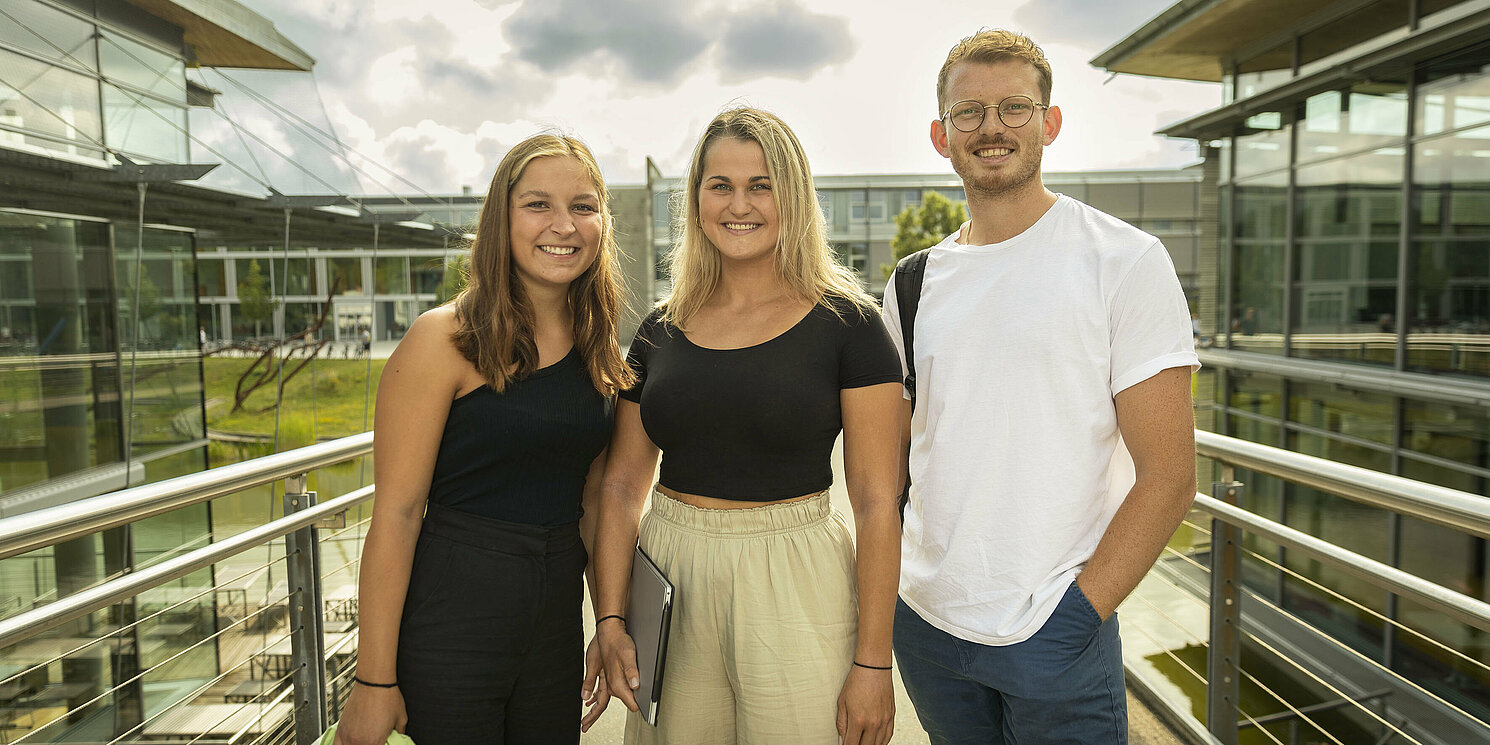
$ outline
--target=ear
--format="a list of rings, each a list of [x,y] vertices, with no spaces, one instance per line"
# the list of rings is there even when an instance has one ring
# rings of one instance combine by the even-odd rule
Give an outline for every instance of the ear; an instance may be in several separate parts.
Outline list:
[[[950,150],[948,140],[948,133],[942,121],[937,119],[931,123],[930,132],[930,136],[933,146],[940,155],[945,158],[950,158]]]
[[[1044,145],[1048,146],[1054,142],[1060,132],[1062,124],[1062,114],[1058,106],[1051,106],[1045,113],[1043,128],[1044,141]]]

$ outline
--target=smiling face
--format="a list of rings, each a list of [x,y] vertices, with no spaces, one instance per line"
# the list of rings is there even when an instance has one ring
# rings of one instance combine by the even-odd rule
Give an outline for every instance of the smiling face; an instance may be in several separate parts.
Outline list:
[[[773,260],[779,236],[778,212],[763,148],[755,141],[733,138],[723,138],[709,144],[703,159],[702,178],[697,196],[701,229],[725,261],[746,261]]]
[[[1052,143],[1059,132],[1061,120],[1059,108],[1037,109],[1026,124],[1015,129],[1004,125],[993,108],[988,110],[980,127],[972,132],[960,132],[945,119],[932,123],[932,141],[939,153],[951,159],[953,167],[969,192],[998,197],[1044,187],[1039,178],[1044,145]],[[1023,95],[1038,103],[1042,101],[1039,75],[1035,67],[1022,59],[1010,58],[990,63],[966,61],[955,66],[948,77],[946,100],[952,102],[969,100],[985,104],[996,104],[1010,96]]]
[[[575,157],[537,157],[527,165],[510,192],[508,221],[514,272],[530,291],[548,287],[564,290],[594,263],[599,253],[604,221],[599,192],[583,165]]]

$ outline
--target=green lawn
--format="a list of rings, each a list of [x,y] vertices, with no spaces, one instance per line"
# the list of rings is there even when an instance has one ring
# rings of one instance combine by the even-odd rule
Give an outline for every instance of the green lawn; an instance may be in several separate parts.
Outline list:
[[[316,360],[288,381],[278,415],[281,446],[310,444],[312,440],[355,434],[371,429],[377,381],[386,362],[382,359],[364,360]],[[239,375],[254,361],[250,359],[209,357],[204,360],[209,429],[229,432],[274,434],[276,421],[274,404],[276,387],[272,381],[256,391],[238,412],[230,412]]]

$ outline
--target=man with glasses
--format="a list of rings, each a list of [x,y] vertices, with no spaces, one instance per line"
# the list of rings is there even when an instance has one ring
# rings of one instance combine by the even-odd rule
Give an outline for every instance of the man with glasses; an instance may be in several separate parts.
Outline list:
[[[1156,238],[1042,185],[1041,151],[1061,132],[1061,111],[1050,103],[1051,69],[1038,45],[1016,33],[987,29],[957,43],[941,69],[937,87],[939,118],[931,124],[931,141],[963,180],[971,219],[927,254],[913,337],[916,400],[904,426],[912,488],[905,514],[902,573],[893,644],[906,688],[933,743],[1126,743],[1127,735],[1124,676],[1115,610],[1149,569],[1189,508],[1195,489],[1190,373],[1197,368],[1187,306],[1167,251]],[[905,354],[893,282],[884,299],[885,321]]]

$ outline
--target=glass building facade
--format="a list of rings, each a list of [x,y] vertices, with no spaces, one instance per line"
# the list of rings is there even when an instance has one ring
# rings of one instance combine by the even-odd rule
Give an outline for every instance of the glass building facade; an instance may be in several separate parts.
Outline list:
[[[1232,436],[1477,494],[1490,495],[1490,289],[1490,45],[1484,42],[1490,11],[1483,2],[1325,2],[1280,11],[1270,26],[1244,37],[1248,4],[1173,18],[1168,29],[1229,29],[1230,37],[1164,41],[1157,20],[1093,62],[1110,70],[1155,75],[1161,60],[1191,79],[1220,81],[1223,106],[1162,130],[1207,144],[1218,175],[1220,227],[1214,283],[1200,289],[1215,300],[1203,324],[1216,331],[1215,348],[1200,351],[1205,364],[1201,426]],[[1490,676],[1477,663],[1490,663],[1481,630],[1389,595],[1346,573],[1249,537],[1246,582],[1259,595],[1481,720],[1490,721]],[[1490,600],[1490,556],[1484,539],[1251,473],[1236,474],[1247,486],[1243,507],[1481,600]]]

